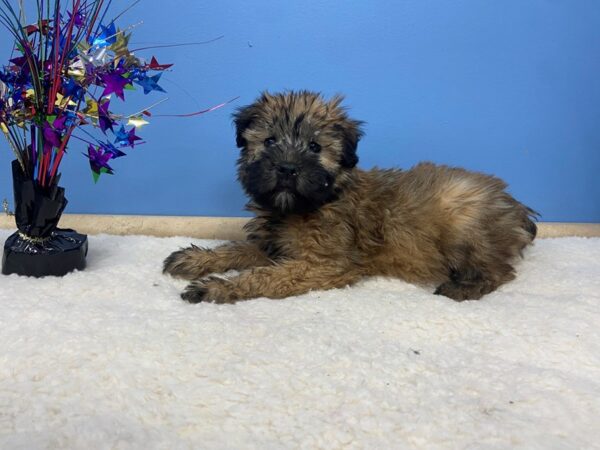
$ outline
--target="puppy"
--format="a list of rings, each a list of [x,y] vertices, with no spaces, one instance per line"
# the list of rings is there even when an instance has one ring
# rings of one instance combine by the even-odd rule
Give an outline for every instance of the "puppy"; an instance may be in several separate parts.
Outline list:
[[[495,177],[451,167],[422,163],[407,171],[374,169],[367,171],[357,168],[357,145],[362,135],[361,122],[348,117],[339,96],[327,101],[317,93],[302,91],[277,94],[264,93],[255,103],[238,110],[234,117],[239,149],[238,178],[251,201],[248,208],[257,215],[246,225],[247,241],[229,243],[212,250],[192,246],[173,253],[164,261],[164,272],[192,281],[181,296],[191,303],[202,302],[229,303],[259,297],[276,299],[305,293],[309,291],[344,287],[370,276],[396,277],[414,283],[437,286],[436,293],[458,301],[480,298],[516,276],[512,263],[536,236],[535,213],[509,195],[504,182]],[[234,269],[238,275],[227,278],[211,276]]]

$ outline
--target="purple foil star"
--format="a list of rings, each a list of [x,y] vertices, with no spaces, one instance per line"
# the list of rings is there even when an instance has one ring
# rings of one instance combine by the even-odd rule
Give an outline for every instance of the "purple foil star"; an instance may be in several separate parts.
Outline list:
[[[124,94],[123,90],[126,85],[130,84],[130,80],[124,77],[117,73],[111,73],[100,76],[102,83],[106,86],[101,96],[106,96],[114,92],[120,99],[124,101]]]
[[[44,139],[44,151],[50,150],[54,147],[59,147],[61,143],[61,137],[59,132],[53,129],[51,125],[47,122],[48,121],[44,122],[42,130]]]
[[[69,17],[69,21],[73,20],[74,25],[79,28],[83,26],[84,24],[84,17],[80,12],[76,12],[74,16],[73,15],[71,11],[68,12]]]
[[[83,155],[88,157],[92,171],[98,174],[104,171],[111,174],[113,173],[112,168],[107,164],[113,156],[110,152],[104,152],[103,148],[99,146],[100,147],[95,148],[92,144],[89,144],[88,149],[88,155]]]
[[[110,102],[110,100],[108,100],[98,105],[98,122],[99,126],[103,133],[106,133],[106,130],[109,129],[113,132],[113,126],[114,122],[111,118],[108,110]]]
[[[135,142],[143,139],[136,135],[135,134],[136,128],[134,127],[132,127],[128,134],[127,140],[129,144],[132,148],[134,148]]]
[[[65,115],[61,115],[61,116],[55,119],[52,125],[53,128],[57,131],[61,133],[66,129],[66,128],[65,124],[67,120],[67,116]]]

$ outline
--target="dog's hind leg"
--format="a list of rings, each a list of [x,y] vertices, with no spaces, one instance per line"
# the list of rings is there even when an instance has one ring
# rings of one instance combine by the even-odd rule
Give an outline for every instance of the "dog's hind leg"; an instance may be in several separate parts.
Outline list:
[[[473,267],[463,267],[460,269],[451,271],[449,280],[443,283],[436,289],[435,294],[445,296],[457,301],[472,300],[476,300],[489,293],[495,290],[504,283],[515,278],[513,267],[509,264],[497,264],[494,271],[490,272]]]
[[[193,245],[187,248],[174,252],[164,261],[163,272],[178,278],[194,280],[212,273],[221,273],[231,270],[243,270],[259,266],[266,266],[273,263],[268,256],[255,245],[246,241],[239,241],[226,244],[213,249],[201,248]]]
[[[353,284],[362,278],[362,274],[355,270],[349,270],[345,267],[333,267],[325,262],[324,263],[293,260],[288,260],[268,267],[260,267],[244,271],[237,276],[228,279],[213,277],[191,283],[182,294],[182,298],[191,303],[197,303],[203,301],[218,303],[233,303],[237,301],[261,297],[276,299],[303,294],[311,290],[321,290],[344,287]]]

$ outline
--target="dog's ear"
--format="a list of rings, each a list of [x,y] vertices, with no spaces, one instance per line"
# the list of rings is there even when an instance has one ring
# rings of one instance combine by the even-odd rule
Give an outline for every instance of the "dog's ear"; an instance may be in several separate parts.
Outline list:
[[[249,128],[260,113],[261,107],[269,103],[274,97],[267,91],[263,91],[258,99],[252,104],[237,109],[233,116],[233,121],[236,128],[236,144],[238,148],[244,148],[247,143],[243,136],[244,131]]]
[[[252,122],[256,117],[257,108],[256,104],[252,104],[247,106],[238,108],[237,110],[233,115],[233,121],[236,128],[236,144],[238,148],[242,148],[246,146],[246,141],[243,135],[244,131],[251,126]]]
[[[340,133],[342,141],[343,147],[341,159],[341,166],[349,169],[355,167],[358,162],[357,147],[359,141],[363,135],[362,126],[364,122],[350,119],[345,119],[334,126],[339,133]]]

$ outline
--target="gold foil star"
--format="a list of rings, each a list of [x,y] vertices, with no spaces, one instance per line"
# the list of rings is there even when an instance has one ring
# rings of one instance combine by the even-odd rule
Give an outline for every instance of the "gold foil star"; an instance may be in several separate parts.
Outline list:
[[[135,128],[139,128],[143,126],[148,124],[149,122],[145,120],[142,116],[132,116],[131,118],[130,116],[127,125],[131,125],[137,127]]]
[[[78,80],[78,81],[85,77],[85,70],[84,63],[80,60],[78,60],[69,66],[68,71],[67,70],[68,75],[72,76]]]
[[[86,102],[86,107],[83,111],[86,115],[94,117],[98,117],[98,106],[97,102],[91,99],[87,99]]]
[[[55,105],[61,108],[64,108],[68,106],[76,106],[77,104],[73,101],[72,101],[70,96],[65,98],[62,94],[58,93],[56,93],[56,98]]]
[[[118,30],[115,43],[111,45],[110,49],[114,52],[116,56],[127,56],[131,53],[128,48],[129,41],[131,37],[131,33],[127,34],[125,32]]]

